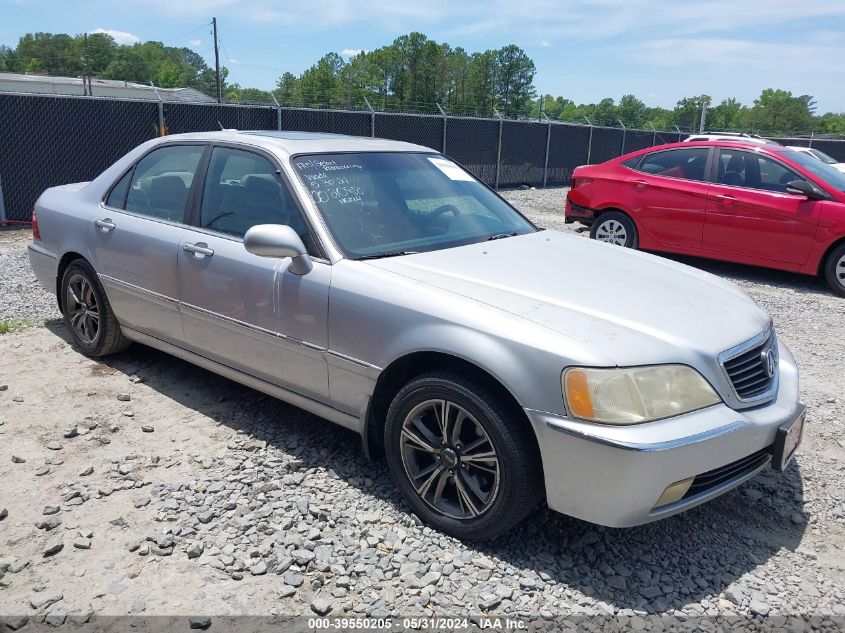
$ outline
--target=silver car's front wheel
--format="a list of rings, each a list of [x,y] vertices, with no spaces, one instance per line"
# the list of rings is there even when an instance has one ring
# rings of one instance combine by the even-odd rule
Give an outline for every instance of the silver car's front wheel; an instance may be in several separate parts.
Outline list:
[[[495,537],[519,523],[536,505],[544,494],[539,450],[530,423],[516,404],[505,395],[503,388],[487,380],[446,372],[428,372],[413,378],[395,395],[388,410],[384,438],[387,460],[398,487],[416,514],[426,523],[457,537],[476,540]]]
[[[434,509],[447,516],[459,519],[470,519],[479,516],[489,509],[495,498],[499,483],[499,458],[489,436],[480,423],[463,407],[448,400],[427,400],[413,408],[404,419],[401,435],[401,454],[405,472],[421,498]]]
[[[638,237],[636,227],[630,217],[623,213],[618,211],[609,211],[601,214],[593,223],[591,227],[590,234],[591,238],[600,241],[625,247],[636,248],[638,244]]]

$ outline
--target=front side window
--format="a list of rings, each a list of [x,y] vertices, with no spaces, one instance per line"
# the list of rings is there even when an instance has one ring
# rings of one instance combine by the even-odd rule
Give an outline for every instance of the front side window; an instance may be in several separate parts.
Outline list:
[[[787,183],[796,180],[804,180],[801,176],[781,163],[765,156],[750,152],[732,149],[721,149],[717,172],[717,182],[721,184],[744,187],[775,192],[786,192]]]
[[[352,258],[379,257],[392,254],[431,251],[533,232],[535,228],[510,206],[452,161],[434,154],[375,152],[369,153],[310,155],[297,157],[292,162],[343,253]]]
[[[125,210],[154,218],[183,223],[190,188],[205,147],[203,145],[194,146],[169,146],[152,151],[139,161],[134,171],[126,200]]]
[[[660,151],[646,155],[635,169],[648,174],[691,180],[705,181],[707,164],[710,149],[706,147],[697,147],[693,148],[683,148]]]
[[[212,153],[202,197],[200,224],[203,228],[241,237],[253,226],[259,224],[283,224],[291,226],[300,236],[310,253],[314,254],[313,244],[305,223],[286,185],[272,163],[260,154],[231,148],[215,147]]]
[[[824,182],[840,191],[845,191],[845,173],[839,171],[835,168],[805,153],[793,150],[788,150],[783,152],[784,156],[799,165]]]

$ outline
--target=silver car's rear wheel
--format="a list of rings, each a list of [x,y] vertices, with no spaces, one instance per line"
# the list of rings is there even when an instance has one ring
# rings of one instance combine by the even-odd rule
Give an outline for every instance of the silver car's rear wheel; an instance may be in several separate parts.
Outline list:
[[[463,407],[449,400],[439,399],[425,401],[413,408],[404,419],[401,436],[401,454],[405,472],[421,498],[436,511],[453,518],[466,519],[477,517],[487,511],[495,499],[499,484],[499,459],[490,437],[479,422]]]
[[[122,351],[129,346],[130,341],[124,337],[97,274],[88,262],[81,258],[70,262],[63,273],[58,293],[66,324],[75,347],[90,357],[97,357]]]
[[[624,247],[637,248],[638,244],[638,238],[636,226],[629,216],[619,211],[609,211],[601,213],[591,226],[590,235],[592,239]]]
[[[94,345],[100,332],[99,323],[100,319],[98,302],[91,284],[80,272],[71,276],[67,284],[67,289],[65,299],[65,304],[70,324],[79,340],[84,343]]]
[[[475,540],[493,538],[519,523],[543,497],[542,465],[536,440],[530,423],[520,408],[499,385],[482,377],[443,371],[431,371],[412,378],[392,399],[385,421],[384,444],[388,464],[399,489],[417,516],[430,525],[460,538]]]

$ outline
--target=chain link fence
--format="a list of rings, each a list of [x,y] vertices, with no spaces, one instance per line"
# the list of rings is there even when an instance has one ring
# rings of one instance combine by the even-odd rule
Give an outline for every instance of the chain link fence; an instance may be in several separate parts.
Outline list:
[[[568,185],[573,170],[579,165],[600,163],[631,151],[683,140],[684,133],[542,121],[513,120],[358,110],[336,110],[283,107],[276,104],[188,103],[70,96],[0,93],[0,222],[29,222],[34,202],[43,190],[54,185],[90,180],[131,149],[158,135],[226,129],[251,130],[281,130],[322,132],[398,140],[429,147],[457,161],[482,181],[493,187]],[[776,138],[781,144],[811,146],[845,162],[845,141],[808,138]]]

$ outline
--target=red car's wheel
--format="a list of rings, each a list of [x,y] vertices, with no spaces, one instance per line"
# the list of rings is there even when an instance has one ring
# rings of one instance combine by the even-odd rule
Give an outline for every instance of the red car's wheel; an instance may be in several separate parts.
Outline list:
[[[592,239],[630,248],[637,248],[638,242],[638,236],[636,226],[629,216],[621,212],[615,211],[609,211],[600,215],[591,225],[590,236]]]
[[[831,251],[826,260],[824,270],[826,279],[834,293],[841,296],[845,296],[845,244],[841,244]]]

